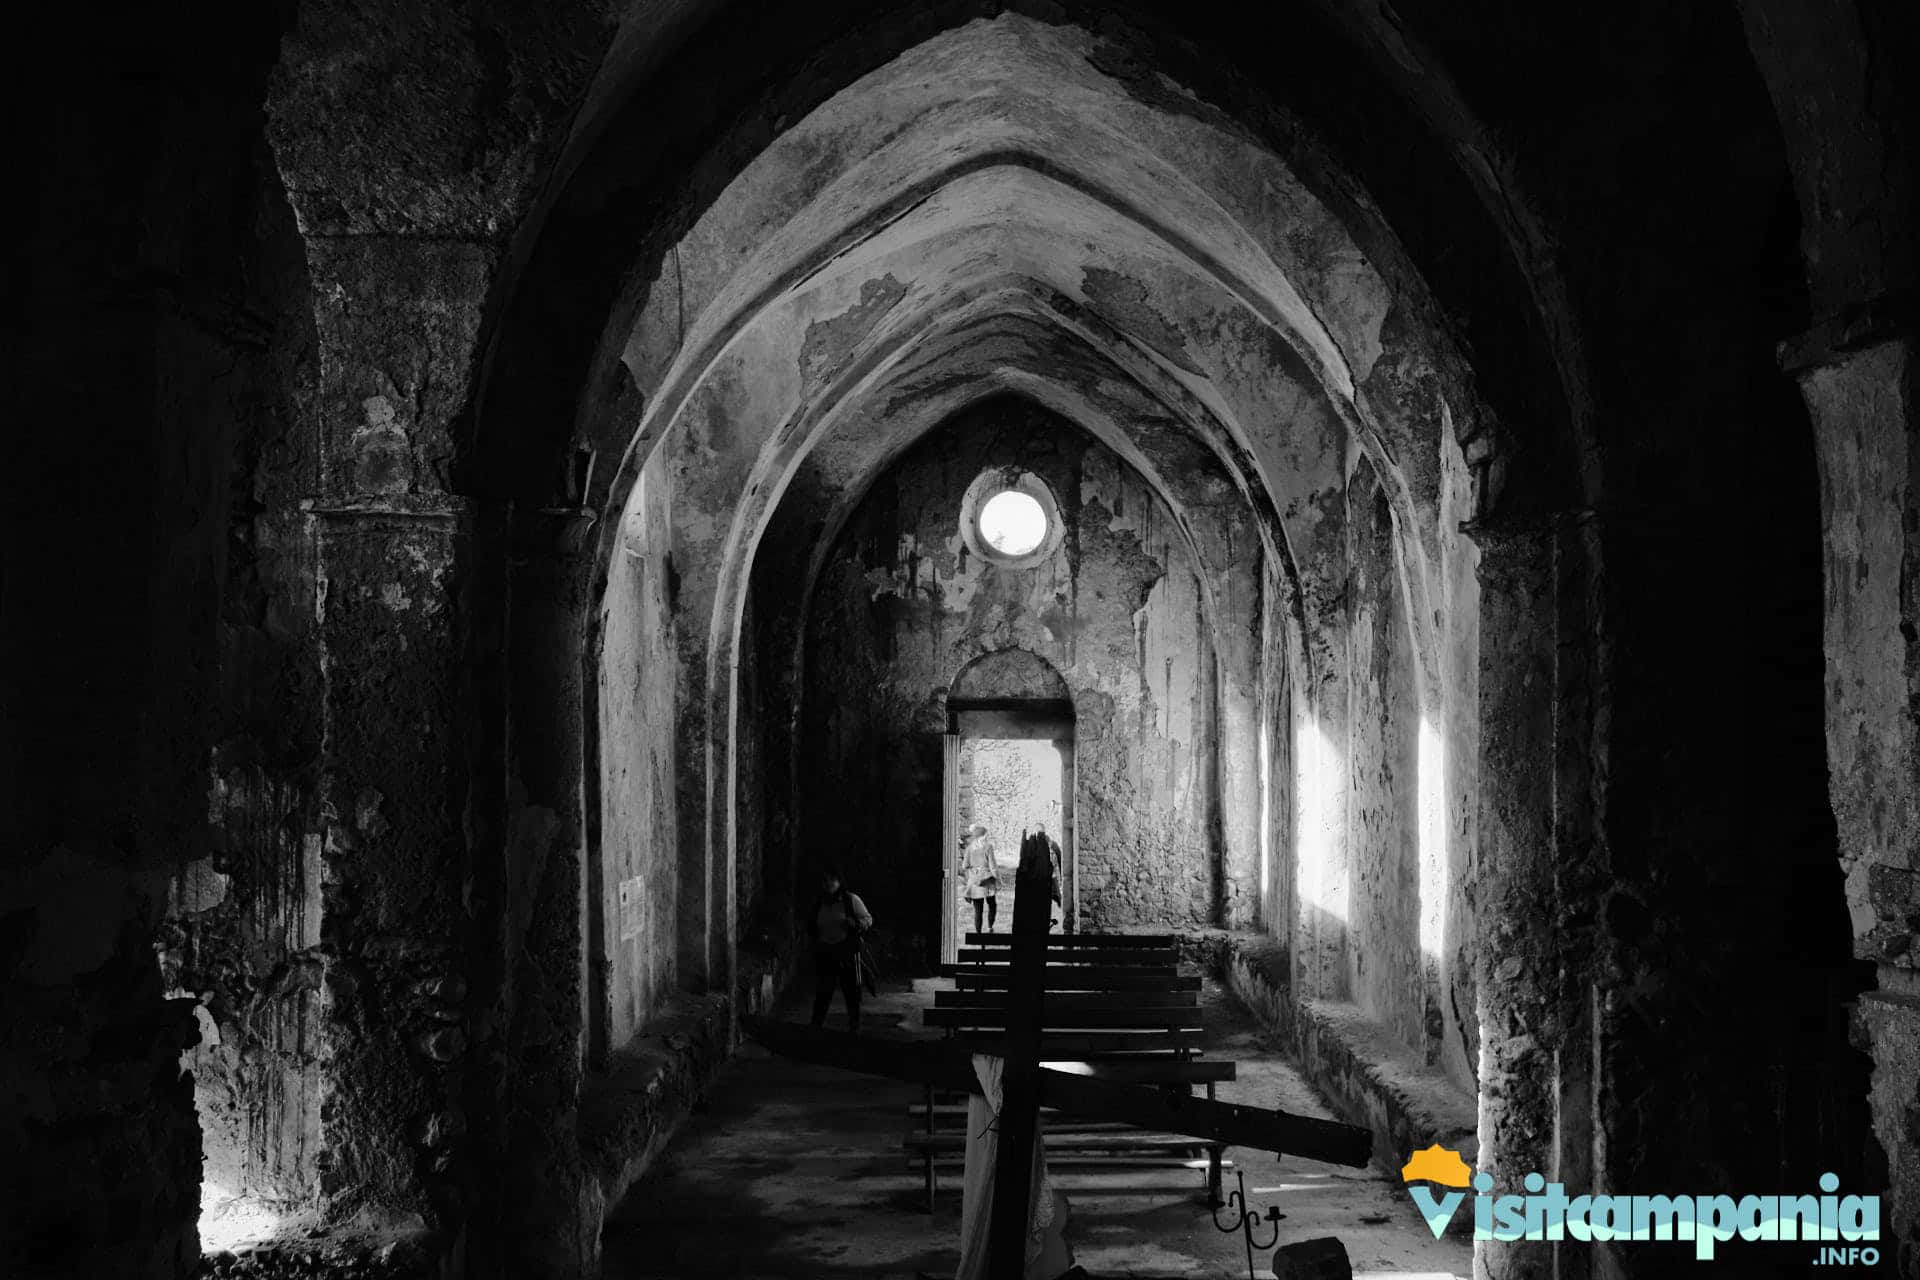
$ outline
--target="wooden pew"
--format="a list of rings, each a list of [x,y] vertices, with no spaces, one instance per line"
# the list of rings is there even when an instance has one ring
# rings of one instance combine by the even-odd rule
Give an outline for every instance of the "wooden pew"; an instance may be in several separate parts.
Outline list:
[[[1212,1100],[1217,1082],[1236,1078],[1234,1062],[1204,1059],[1205,1036],[1200,1009],[1201,977],[1179,971],[1176,943],[1170,935],[1073,935],[1049,936],[1042,1012],[1041,1059],[1049,1066],[1113,1083],[1157,1085],[1186,1094],[1201,1085]],[[1007,1029],[1009,935],[968,933],[958,963],[940,967],[956,989],[935,992],[933,1005],[922,1013],[925,1025],[942,1029],[949,1041],[972,1052],[1001,1054]],[[1224,1145],[1049,1112],[1044,1137],[1049,1166],[1062,1168],[1125,1167],[1191,1168],[1197,1152],[1206,1154],[1208,1195],[1220,1195]],[[923,1101],[909,1110],[914,1124],[903,1144],[923,1170],[929,1213],[935,1204],[939,1170],[959,1168],[964,1160],[966,1099],[928,1086]]]

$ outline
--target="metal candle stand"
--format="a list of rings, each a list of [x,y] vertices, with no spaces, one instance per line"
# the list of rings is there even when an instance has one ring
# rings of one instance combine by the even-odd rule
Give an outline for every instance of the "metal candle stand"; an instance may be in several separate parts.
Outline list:
[[[1225,1233],[1242,1233],[1246,1249],[1248,1280],[1257,1280],[1254,1265],[1255,1250],[1265,1251],[1276,1247],[1280,1233],[1279,1222],[1285,1215],[1275,1206],[1269,1206],[1264,1215],[1248,1212],[1244,1183],[1244,1170],[1234,1170],[1238,1189],[1229,1194],[1225,1201],[1213,1198],[1210,1203],[1216,1228]],[[1255,1224],[1263,1221],[1273,1225],[1272,1237],[1265,1244],[1256,1243],[1255,1237]],[[1234,1207],[1235,1217],[1231,1223],[1222,1223],[1219,1210],[1224,1207]]]

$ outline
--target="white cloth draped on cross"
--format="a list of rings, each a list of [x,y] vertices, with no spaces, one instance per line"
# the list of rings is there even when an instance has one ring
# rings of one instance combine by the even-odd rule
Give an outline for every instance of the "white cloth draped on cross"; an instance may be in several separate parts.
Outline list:
[[[960,1258],[955,1280],[987,1280],[989,1233],[1005,1060],[996,1056],[974,1055],[972,1061],[983,1092],[970,1097],[964,1171]],[[1064,1236],[1068,1206],[1066,1197],[1053,1188],[1047,1174],[1043,1144],[1038,1133],[1033,1148],[1032,1202],[1024,1261],[1024,1280],[1054,1280],[1073,1266],[1073,1256]]]

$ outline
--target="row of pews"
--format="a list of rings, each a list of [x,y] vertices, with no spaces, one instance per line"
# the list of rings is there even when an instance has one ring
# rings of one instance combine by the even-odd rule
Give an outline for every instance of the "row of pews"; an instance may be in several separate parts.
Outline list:
[[[1217,1082],[1235,1079],[1234,1062],[1206,1059],[1198,974],[1181,971],[1173,936],[1070,934],[1048,936],[1040,1054],[1045,1065],[1112,1083],[1153,1086],[1188,1094],[1201,1086],[1212,1100]],[[1044,1145],[1049,1168],[1104,1167],[1191,1169],[1204,1157],[1208,1196],[1220,1196],[1224,1145],[1177,1134],[1143,1130],[1115,1121],[1088,1120],[1050,1110],[1045,1113]],[[955,989],[936,991],[924,1025],[942,1030],[948,1043],[972,1053],[1004,1054],[1007,1032],[1011,935],[968,933],[957,963],[940,967]],[[962,1166],[966,1142],[967,1094],[928,1083],[921,1101],[909,1109],[911,1128],[903,1143],[924,1174],[928,1212],[934,1209],[940,1172]]]

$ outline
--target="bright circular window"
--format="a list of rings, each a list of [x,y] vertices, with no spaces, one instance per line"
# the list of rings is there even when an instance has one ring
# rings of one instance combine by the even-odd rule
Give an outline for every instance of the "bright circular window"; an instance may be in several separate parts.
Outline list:
[[[1041,503],[1029,494],[1011,489],[994,494],[981,508],[978,522],[981,536],[988,547],[1004,556],[1018,558],[1030,554],[1045,541],[1049,528],[1049,519]]]
[[[1062,542],[1062,527],[1057,504],[1049,487],[1035,475],[1015,467],[1001,467],[982,472],[967,490],[962,507],[961,534],[971,553],[1011,568],[1030,568],[1048,559]]]

